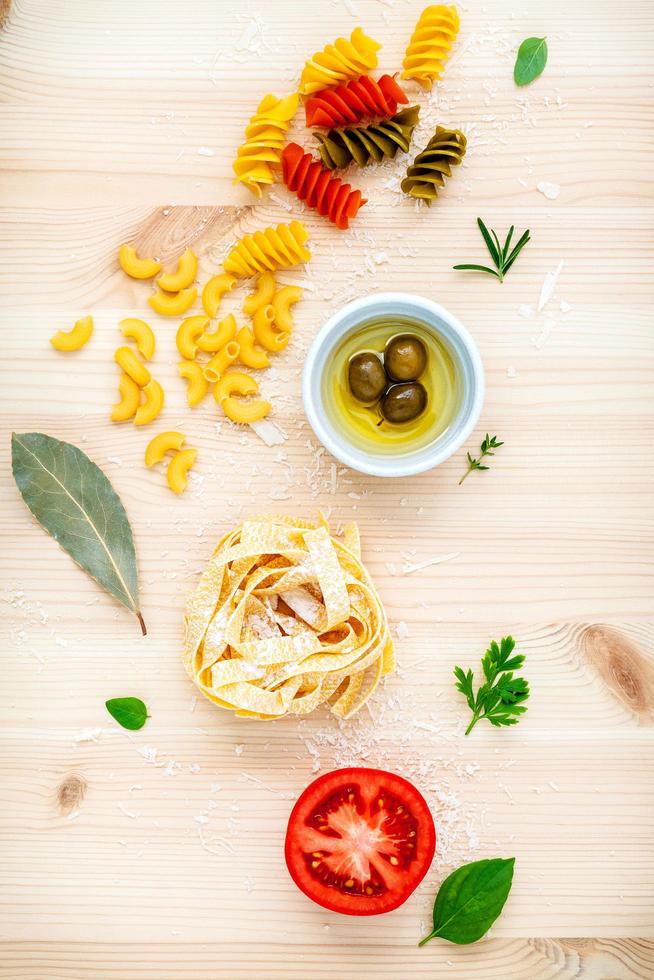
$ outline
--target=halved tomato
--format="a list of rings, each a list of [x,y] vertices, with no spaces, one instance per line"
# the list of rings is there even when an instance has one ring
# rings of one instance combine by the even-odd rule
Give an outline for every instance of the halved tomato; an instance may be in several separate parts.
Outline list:
[[[424,798],[414,786],[401,776],[376,769],[362,768],[345,768],[320,776],[304,790],[291,812],[286,835],[285,856],[289,871],[296,885],[313,901],[327,909],[350,915],[372,915],[391,911],[404,903],[425,876],[434,855],[436,835],[433,819]]]

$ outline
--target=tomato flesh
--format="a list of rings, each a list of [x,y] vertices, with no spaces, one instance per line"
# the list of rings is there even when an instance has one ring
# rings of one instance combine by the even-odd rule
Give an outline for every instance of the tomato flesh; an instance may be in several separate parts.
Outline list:
[[[350,915],[371,915],[390,911],[403,904],[424,877],[432,861],[436,840],[434,823],[424,798],[412,784],[398,775],[374,769],[348,768],[325,774],[314,781],[300,796],[290,816],[286,838],[285,855],[290,874],[297,885],[307,896],[324,908]]]

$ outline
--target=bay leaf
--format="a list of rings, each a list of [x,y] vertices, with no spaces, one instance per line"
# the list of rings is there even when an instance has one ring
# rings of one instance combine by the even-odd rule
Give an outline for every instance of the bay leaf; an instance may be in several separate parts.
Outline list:
[[[121,603],[137,616],[144,636],[147,631],[139,607],[138,578],[132,530],[122,502],[104,473],[77,447],[42,433],[13,433],[12,438],[12,469],[15,481],[26,505],[40,524],[80,566]]]

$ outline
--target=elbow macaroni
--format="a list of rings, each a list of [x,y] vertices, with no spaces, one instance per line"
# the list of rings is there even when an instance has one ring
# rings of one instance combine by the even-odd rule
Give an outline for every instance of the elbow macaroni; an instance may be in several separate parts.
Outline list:
[[[171,490],[177,494],[183,493],[187,485],[187,476],[188,472],[193,465],[197,456],[197,449],[190,448],[185,450],[181,450],[174,455],[167,467],[167,481]]]
[[[164,392],[162,387],[158,381],[153,379],[142,389],[146,399],[137,409],[134,419],[134,424],[138,426],[147,424],[157,418],[163,408],[164,402]]]
[[[124,243],[119,250],[119,263],[124,272],[132,278],[142,280],[151,278],[157,274],[162,267],[158,261],[151,259],[143,259],[139,258],[134,248]]]
[[[202,303],[205,310],[206,314],[212,318],[216,317],[224,293],[232,290],[237,280],[235,277],[227,273],[221,273],[211,278],[205,285],[202,292]]]
[[[192,285],[196,277],[198,261],[194,252],[188,247],[179,259],[176,271],[172,273],[165,273],[157,279],[157,283],[162,290],[171,293],[175,293]]]
[[[302,290],[296,286],[284,286],[275,293],[272,299],[272,305],[274,313],[274,324],[278,330],[289,332],[292,330],[293,322],[292,315],[290,311],[290,307],[299,301],[302,295]]]
[[[236,337],[237,331],[237,325],[233,314],[228,314],[218,325],[217,330],[212,333],[208,333],[204,332],[198,339],[197,344],[198,348],[204,352],[211,353],[215,353],[222,349],[225,345]]]
[[[262,369],[270,366],[270,360],[265,350],[256,347],[254,335],[248,326],[244,326],[238,333],[236,339],[240,347],[239,360],[246,366],[255,369]]]
[[[230,341],[219,351],[215,354],[205,366],[203,370],[205,379],[210,382],[216,382],[230,365],[238,358],[240,349],[238,343],[234,341]]]
[[[134,318],[127,318],[120,321],[119,326],[124,337],[135,341],[138,350],[140,354],[144,359],[149,360],[153,357],[155,350],[155,338],[152,330],[147,323],[140,319]]]
[[[252,315],[257,312],[260,308],[266,306],[272,302],[275,291],[275,282],[273,274],[269,272],[264,272],[258,277],[256,290],[251,294],[247,296],[243,303],[243,312],[247,315]]]
[[[150,381],[151,377],[150,373],[130,348],[124,346],[119,348],[115,351],[114,358],[116,362],[129,377],[141,388],[145,387]]]
[[[146,467],[150,468],[163,460],[167,453],[180,450],[185,441],[185,435],[176,431],[164,431],[152,438],[148,444],[145,453],[145,463]]]
[[[291,335],[287,332],[277,332],[274,328],[273,324],[274,318],[274,311],[272,305],[260,308],[253,317],[253,328],[256,339],[260,345],[268,351],[280,351],[286,347]]]
[[[59,331],[50,338],[50,342],[53,347],[59,351],[70,352],[80,349],[89,341],[93,331],[93,320],[91,316],[86,316],[76,321],[74,327],[69,331]]]
[[[148,301],[153,310],[161,315],[168,316],[174,316],[183,314],[193,305],[197,297],[197,290],[194,286],[182,289],[176,293],[169,293],[159,290],[149,297]]]
[[[204,315],[197,315],[184,319],[178,329],[176,335],[176,344],[181,356],[188,360],[193,360],[197,352],[198,340],[202,333],[206,330],[210,323],[209,317]]]
[[[261,420],[272,410],[270,403],[261,399],[256,399],[246,402],[235,395],[248,396],[258,393],[259,387],[255,379],[243,372],[227,372],[217,383],[214,390],[214,396],[217,402],[222,408],[226,416],[232,421],[240,423],[249,423]]]
[[[254,378],[244,372],[234,371],[229,371],[222,376],[216,383],[213,394],[216,401],[219,405],[227,398],[235,394],[243,396],[249,396],[258,392],[258,384]]]
[[[139,406],[140,396],[141,390],[134,380],[129,375],[122,373],[120,378],[118,387],[121,400],[112,406],[111,421],[126,421],[132,418],[135,414]]]
[[[179,362],[179,373],[182,378],[186,379],[188,383],[187,390],[187,402],[190,407],[194,407],[202,401],[208,392],[209,387],[209,383],[204,375],[202,366],[195,361],[186,360]]]
[[[267,416],[271,409],[271,404],[261,399],[257,399],[247,402],[235,397],[228,397],[220,404],[225,414],[230,420],[238,423],[249,424],[256,421],[259,421]]]

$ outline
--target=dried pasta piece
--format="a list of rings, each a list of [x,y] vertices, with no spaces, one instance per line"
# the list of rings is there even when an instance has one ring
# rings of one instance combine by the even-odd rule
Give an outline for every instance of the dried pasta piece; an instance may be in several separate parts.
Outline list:
[[[372,160],[378,163],[385,158],[394,159],[399,149],[403,152],[408,151],[419,114],[419,105],[406,108],[390,118],[365,127],[349,127],[342,129],[332,129],[327,134],[317,133],[315,137],[319,144],[319,150],[324,166],[330,169],[343,168],[353,161],[360,166],[365,166]]]
[[[385,610],[360,556],[357,531],[349,531],[342,540],[332,537],[324,524],[284,517],[262,517],[244,522],[220,541],[189,603],[185,618],[184,664],[191,679],[210,701],[241,716],[269,720],[291,714],[304,715],[324,703],[339,717],[349,717],[362,707],[383,675],[393,671],[395,659]]]
[[[50,338],[50,343],[55,349],[65,352],[71,352],[81,349],[91,338],[93,331],[93,318],[90,316],[84,316],[76,322],[72,329],[68,331],[59,331]]]
[[[187,287],[176,293],[167,293],[162,290],[159,290],[148,298],[148,301],[153,310],[161,315],[168,316],[174,316],[183,314],[193,305],[197,297],[197,289],[194,287]]]
[[[412,164],[408,167],[406,177],[402,180],[401,188],[408,195],[425,201],[430,206],[433,199],[437,198],[438,188],[444,186],[445,178],[451,176],[451,166],[460,164],[466,152],[466,136],[458,130],[451,130],[438,126],[433,136],[424,150],[418,154]]]
[[[424,9],[417,23],[406,50],[401,78],[416,79],[424,89],[431,89],[433,81],[441,78],[445,62],[449,55],[459,30],[459,17],[455,6],[434,5]]]
[[[232,290],[236,283],[235,277],[226,273],[221,273],[208,280],[202,291],[202,303],[206,314],[213,319],[217,314],[224,293]]]
[[[253,315],[262,307],[271,303],[275,290],[275,279],[272,273],[267,272],[258,277],[255,291],[247,296],[243,303],[242,310],[247,315]]]
[[[145,400],[137,409],[134,418],[134,424],[138,426],[145,425],[157,418],[163,408],[164,402],[164,390],[158,381],[152,379],[143,389]]]
[[[343,230],[349,228],[349,221],[355,217],[358,211],[366,202],[359,190],[352,190],[351,185],[334,176],[308,153],[295,143],[289,143],[285,148],[282,155],[283,179],[288,188],[292,191],[311,208]]]
[[[157,279],[157,283],[162,290],[169,293],[177,293],[181,290],[191,286],[195,279],[197,272],[198,260],[196,255],[189,247],[184,252],[180,257],[175,272],[165,273]]]
[[[293,315],[290,308],[302,298],[302,289],[297,286],[287,285],[276,291],[272,300],[272,305],[274,316],[274,325],[276,329],[282,332],[290,333],[293,326]]]
[[[153,437],[148,444],[145,451],[145,463],[146,467],[150,468],[163,460],[167,453],[181,450],[186,438],[185,435],[177,431],[164,431]]]
[[[233,169],[237,176],[233,183],[241,182],[259,198],[262,194],[262,186],[274,183],[273,167],[279,164],[287,130],[298,106],[298,95],[294,93],[281,99],[268,93],[259,104],[256,114],[252,116],[245,131],[245,142],[238,150],[237,157],[233,164]]]
[[[258,310],[253,319],[253,329],[254,335],[257,341],[266,351],[275,352],[283,350],[288,344],[290,337],[290,332],[276,330],[274,322],[275,318],[275,313],[272,304]]]
[[[212,332],[205,331],[197,340],[197,345],[200,350],[207,353],[215,353],[219,351],[229,342],[235,339],[237,332],[237,326],[235,318],[233,314],[229,314],[220,321],[216,330]]]
[[[178,328],[176,335],[176,345],[182,357],[188,360],[193,360],[196,355],[201,335],[206,331],[210,324],[210,318],[206,315],[195,315],[184,319]]]
[[[194,464],[197,456],[197,449],[193,448],[190,448],[176,452],[167,467],[167,481],[170,488],[174,492],[179,495],[186,489],[188,472]]]
[[[131,246],[127,244],[123,244],[119,250],[119,263],[124,272],[132,278],[141,280],[151,278],[157,274],[161,268],[161,264],[156,260],[145,258],[139,258],[135,249]]]
[[[208,382],[214,382],[218,381],[227,368],[237,360],[240,351],[239,344],[235,341],[230,341],[210,359],[204,367],[203,371],[205,378]]]
[[[262,369],[270,366],[270,360],[265,350],[256,347],[254,334],[249,327],[245,326],[237,333],[236,339],[239,345],[239,359],[241,363],[248,367],[255,369]]]
[[[204,376],[202,365],[193,360],[184,360],[179,362],[178,369],[180,377],[186,379],[188,383],[187,388],[187,402],[190,407],[194,407],[202,401],[208,392],[209,388],[209,383]]]
[[[305,64],[302,71],[299,88],[300,94],[307,95],[331,85],[335,85],[346,79],[366,73],[377,66],[377,51],[381,48],[380,44],[365,34],[359,26],[353,30],[349,40],[343,37],[337,38],[333,44],[329,44],[321,51],[315,53]]]
[[[124,337],[135,341],[137,349],[142,357],[147,360],[151,360],[154,355],[155,349],[155,337],[153,332],[149,325],[142,320],[137,318],[127,318],[120,321],[119,327]]]
[[[119,386],[120,401],[112,406],[111,421],[126,421],[132,418],[138,409],[141,395],[141,390],[138,384],[127,374],[123,372],[119,380]]]
[[[305,102],[306,126],[323,126],[328,127],[343,126],[359,122],[370,117],[390,117],[396,113],[398,104],[408,104],[408,99],[393,75],[384,74],[377,80],[364,75],[343,85],[317,92]]]
[[[250,276],[280,268],[288,268],[310,260],[311,252],[303,246],[309,236],[301,222],[293,221],[289,224],[280,224],[276,228],[270,227],[243,237],[229,253],[224,263],[225,271],[236,276]]]
[[[115,350],[114,358],[125,374],[129,376],[140,388],[144,388],[151,380],[151,376],[148,370],[130,348],[123,346]]]

